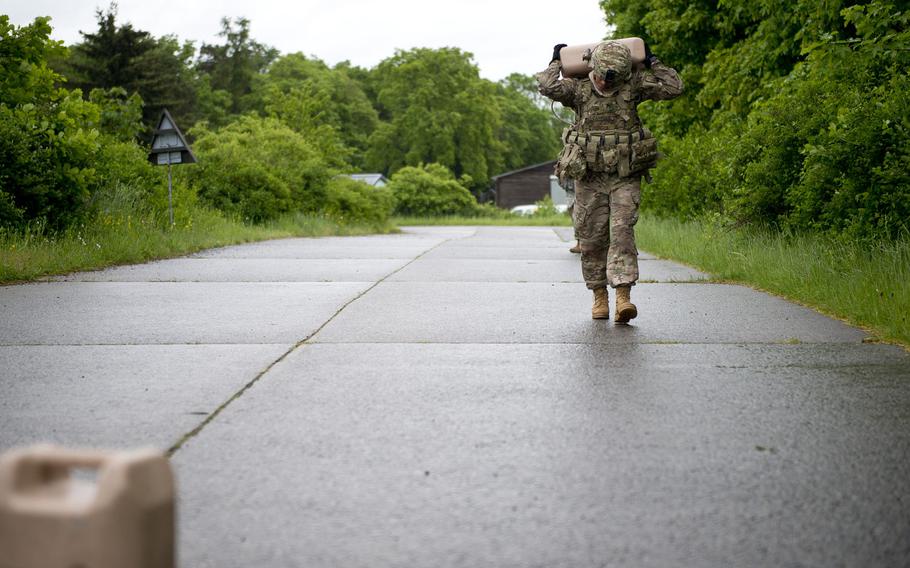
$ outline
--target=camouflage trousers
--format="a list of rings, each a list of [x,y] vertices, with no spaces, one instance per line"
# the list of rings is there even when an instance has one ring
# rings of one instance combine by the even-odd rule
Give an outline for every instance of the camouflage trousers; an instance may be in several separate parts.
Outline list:
[[[576,236],[580,242],[582,271],[587,287],[593,289],[604,287],[608,284],[614,288],[621,285],[634,285],[639,276],[638,255],[634,235],[634,226],[637,222],[641,191],[639,178],[624,178],[603,174],[591,174],[576,182],[573,218]]]
[[[575,198],[574,185],[572,190],[566,190],[567,200],[567,211],[570,217],[574,220],[574,212]],[[576,230],[573,235],[576,239],[578,238]]]

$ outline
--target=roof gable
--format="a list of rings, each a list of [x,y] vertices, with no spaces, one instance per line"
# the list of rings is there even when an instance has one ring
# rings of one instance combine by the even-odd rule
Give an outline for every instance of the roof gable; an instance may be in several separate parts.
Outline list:
[[[496,180],[500,178],[528,171],[533,169],[540,168],[544,166],[555,166],[556,160],[552,160],[540,163],[528,166],[515,170],[503,173],[498,175],[491,178],[492,180]]]
[[[380,173],[362,173],[358,174],[349,174],[348,177],[355,180],[364,182],[372,186],[380,187],[388,184],[390,180]]]

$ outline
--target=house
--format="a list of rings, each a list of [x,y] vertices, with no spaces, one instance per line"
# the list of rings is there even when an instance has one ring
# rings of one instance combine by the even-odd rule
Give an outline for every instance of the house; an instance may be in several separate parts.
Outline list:
[[[355,180],[364,182],[371,186],[378,187],[384,187],[390,182],[382,173],[361,173],[359,174],[349,174],[350,178]]]
[[[516,206],[532,204],[549,195],[557,202],[558,196],[552,195],[551,180],[555,165],[555,159],[547,162],[541,163],[498,175],[492,178],[496,206],[505,209],[510,209]],[[564,203],[565,199],[563,191],[562,202]]]

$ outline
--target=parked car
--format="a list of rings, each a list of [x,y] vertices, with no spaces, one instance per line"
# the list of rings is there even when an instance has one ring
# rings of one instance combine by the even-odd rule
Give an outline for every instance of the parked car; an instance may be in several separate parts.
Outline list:
[[[531,204],[533,205],[521,205],[513,207],[510,211],[513,215],[525,216],[529,216],[534,214],[537,210],[539,206]]]
[[[513,207],[510,211],[513,215],[526,216],[532,215],[537,212],[539,207],[535,203],[530,205],[521,205]],[[566,213],[568,208],[567,204],[556,204],[555,209],[560,213]]]

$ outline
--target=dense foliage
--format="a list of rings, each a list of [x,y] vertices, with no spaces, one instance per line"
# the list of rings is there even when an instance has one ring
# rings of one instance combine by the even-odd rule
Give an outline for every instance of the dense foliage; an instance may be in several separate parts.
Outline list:
[[[389,186],[397,202],[396,212],[401,215],[414,216],[472,215],[476,213],[477,203],[467,188],[454,177],[450,170],[439,164],[432,164],[404,167],[391,177]]]
[[[379,122],[377,113],[360,84],[342,70],[333,70],[317,59],[309,59],[298,52],[281,57],[270,66],[269,72],[256,76],[249,101],[251,107],[280,120],[317,143],[329,161],[340,167],[347,165],[362,169],[369,138]]]
[[[215,132],[202,126],[190,132],[197,138],[194,147],[199,161],[190,174],[200,196],[221,210],[255,222],[271,219],[292,211],[314,212],[319,210],[324,199],[325,185],[330,176],[317,149],[304,137],[276,119],[245,116]]]
[[[442,214],[484,211],[472,196],[486,190],[493,175],[552,159],[557,152],[558,126],[541,104],[528,76],[513,75],[498,84],[481,78],[471,55],[454,48],[402,50],[368,70],[344,62],[333,67],[300,53],[284,54],[253,39],[249,20],[222,18],[219,43],[195,47],[172,36],[158,37],[119,20],[115,3],[96,13],[97,29],[82,33],[82,41],[67,48],[51,39],[48,17],[18,28],[0,15],[0,192],[0,227],[23,227],[35,221],[56,231],[92,217],[108,196],[132,194],[131,202],[152,207],[167,207],[162,170],[147,163],[145,150],[161,110],[167,108],[189,138],[199,159],[198,165],[178,168],[176,187],[181,204],[198,202],[251,222],[267,221],[291,212],[316,213],[339,219],[383,221],[398,202],[400,211]],[[397,202],[390,191],[349,182],[338,176],[367,169],[395,178],[403,198]],[[412,195],[417,187],[426,188],[427,196]]]
[[[226,40],[224,44],[217,45],[203,44],[200,49],[200,56],[196,66],[209,80],[211,88],[229,94],[230,98],[229,110],[236,113],[246,108],[245,99],[251,91],[256,76],[266,71],[269,65],[278,55],[278,50],[259,43],[252,39],[250,32],[250,22],[245,18],[238,18],[233,22],[228,18],[222,18],[222,30],[218,35]]]
[[[558,136],[552,120],[546,112],[534,105],[532,100],[518,91],[480,79],[477,67],[471,60],[471,55],[456,48],[403,50],[380,63],[374,71],[373,81],[380,115],[384,120],[370,138],[367,164],[374,169],[391,173],[402,167],[434,162],[449,168],[458,176],[469,176],[471,188],[483,190],[493,175],[550,159],[555,155]]]
[[[892,1],[851,2],[844,0],[820,3],[807,0],[785,3],[768,0],[684,2],[680,0],[601,0],[601,4],[617,36],[640,35],[664,61],[680,70],[686,84],[687,94],[673,102],[641,107],[644,120],[662,135],[662,147],[667,156],[656,171],[644,205],[664,214],[686,218],[714,214],[738,223],[838,232],[852,238],[895,237],[907,230],[910,206],[910,100],[906,95],[910,82],[910,10]]]
[[[377,187],[371,186],[364,182],[355,180],[345,176],[337,176],[328,182],[326,189],[325,204],[323,210],[327,216],[341,222],[380,222],[386,220],[395,208],[396,200],[391,189],[387,187]]]
[[[47,59],[64,49],[57,43],[49,40],[50,27],[46,18],[39,18],[31,25],[18,28],[10,24],[7,16],[0,15],[0,165],[0,225],[19,227],[32,219],[43,218],[54,227],[61,227],[79,218],[88,203],[94,180],[93,160],[99,149],[99,132],[90,126],[99,122],[101,116],[97,106],[84,102],[78,92],[72,93],[56,88],[54,84],[58,77],[47,65]]]
[[[117,14],[116,5],[112,5],[107,12],[98,10],[96,14],[98,25],[97,31],[83,34],[83,41],[73,46],[65,57],[59,55],[51,59],[51,65],[66,78],[66,88],[79,88],[85,96],[95,89],[123,88],[128,95],[136,95],[143,101],[142,116],[144,124],[151,125],[165,107],[181,122],[199,118],[195,79],[189,67],[194,56],[194,47],[188,42],[181,44],[173,37],[154,38],[149,32],[134,29],[129,23],[119,25],[116,20]]]

